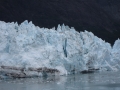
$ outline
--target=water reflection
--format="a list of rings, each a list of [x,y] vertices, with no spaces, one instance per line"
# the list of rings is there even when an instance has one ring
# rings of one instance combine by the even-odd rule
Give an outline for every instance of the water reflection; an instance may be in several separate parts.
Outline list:
[[[120,90],[120,73],[118,72],[106,72],[102,73],[86,74],[71,75],[65,76],[55,76],[40,78],[30,78],[22,79],[6,80],[0,80],[0,90]]]

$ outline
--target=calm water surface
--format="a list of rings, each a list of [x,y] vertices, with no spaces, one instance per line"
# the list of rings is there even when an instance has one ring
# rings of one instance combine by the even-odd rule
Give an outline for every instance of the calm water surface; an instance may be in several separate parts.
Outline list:
[[[43,78],[32,78],[22,79],[6,80],[0,80],[0,90],[120,90],[120,73],[118,72],[105,72],[101,73],[87,74],[72,75],[66,76],[53,77]]]

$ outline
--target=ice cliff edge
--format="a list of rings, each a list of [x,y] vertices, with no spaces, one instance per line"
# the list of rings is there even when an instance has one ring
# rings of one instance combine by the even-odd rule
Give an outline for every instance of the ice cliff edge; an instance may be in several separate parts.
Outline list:
[[[102,71],[108,70],[112,70],[116,71],[120,69],[120,41],[119,39],[115,41],[115,43],[113,47],[108,43],[104,41],[96,36],[91,32],[86,31],[78,33],[74,28],[69,28],[69,27],[64,25],[64,23],[61,27],[59,24],[56,31],[55,28],[49,29],[45,28],[41,28],[37,26],[36,26],[31,22],[28,23],[27,19],[26,21],[25,21],[19,25],[18,24],[13,22],[11,23],[6,23],[2,21],[0,21],[0,66],[9,66],[22,67],[26,69],[26,70],[31,67],[36,68],[42,67],[51,68],[59,71],[60,73],[58,74],[62,75],[67,74],[76,73],[80,72],[84,70],[94,69],[98,69]]]

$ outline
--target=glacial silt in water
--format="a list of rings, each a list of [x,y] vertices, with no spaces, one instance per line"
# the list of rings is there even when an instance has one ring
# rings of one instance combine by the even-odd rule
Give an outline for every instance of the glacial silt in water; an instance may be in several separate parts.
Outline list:
[[[100,73],[84,74],[71,75],[65,76],[55,76],[43,78],[30,78],[22,79],[6,80],[0,80],[0,90],[120,90],[120,73],[118,72],[104,72]]]

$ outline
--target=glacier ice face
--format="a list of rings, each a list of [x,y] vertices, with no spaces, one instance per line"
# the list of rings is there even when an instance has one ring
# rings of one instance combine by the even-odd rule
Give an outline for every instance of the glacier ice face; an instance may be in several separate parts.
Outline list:
[[[113,47],[108,43],[104,41],[96,36],[91,32],[86,31],[78,33],[74,28],[69,28],[69,27],[64,25],[64,23],[61,27],[59,24],[57,30],[54,29],[56,28],[49,29],[45,28],[41,28],[31,23],[33,22],[29,22],[29,24],[27,20],[25,21],[19,25],[18,24],[13,22],[11,23],[6,23],[2,21],[0,21],[0,66],[12,66],[28,68],[31,67],[37,68],[42,67],[52,68],[56,69],[60,71],[60,75],[75,73],[81,72],[81,71],[90,69],[111,70],[118,70],[120,69],[119,65],[120,61],[120,40],[116,40],[114,45]]]

